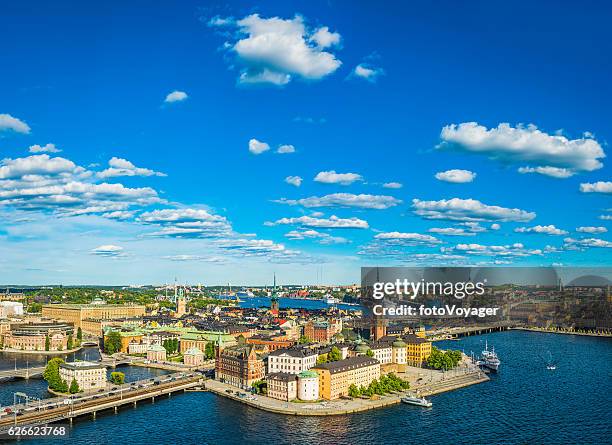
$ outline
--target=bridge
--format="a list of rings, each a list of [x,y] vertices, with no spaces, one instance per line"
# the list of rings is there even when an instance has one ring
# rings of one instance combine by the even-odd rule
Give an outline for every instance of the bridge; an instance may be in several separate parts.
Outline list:
[[[15,369],[6,370],[0,371],[0,379],[11,378],[21,378],[28,379],[32,377],[40,377],[45,369],[45,366],[40,366],[38,367],[30,367]]]
[[[110,409],[117,411],[121,405],[131,405],[135,407],[139,401],[150,400],[154,402],[156,397],[169,396],[174,393],[202,386],[202,376],[197,373],[176,373],[153,379],[143,380],[113,387],[101,393],[92,392],[79,394],[72,396],[44,399],[34,403],[13,405],[0,411],[0,436],[14,426],[33,426],[65,421],[71,421],[77,417],[90,414],[95,418],[97,412]]]
[[[516,324],[508,320],[499,322],[483,325],[464,326],[452,327],[443,327],[427,331],[427,337],[433,341],[456,338],[466,336],[483,334],[487,333],[508,330]]]

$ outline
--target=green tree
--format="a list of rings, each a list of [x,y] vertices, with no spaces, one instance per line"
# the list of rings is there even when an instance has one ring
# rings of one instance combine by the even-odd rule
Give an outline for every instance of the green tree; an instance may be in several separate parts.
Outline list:
[[[45,337],[45,351],[49,351],[50,349],[50,339],[48,333]]]
[[[37,313],[41,312],[42,308],[42,304],[36,302],[32,302],[29,306],[28,308],[28,312],[33,313]]]
[[[77,338],[79,341],[79,343],[82,339],[82,328],[80,327],[78,327],[77,332]]]
[[[43,373],[43,378],[47,381],[49,388],[55,390],[59,390],[62,386],[62,381],[59,374],[59,368],[60,364],[64,363],[63,359],[56,357],[49,360],[47,364]]]
[[[335,361],[339,361],[341,358],[341,353],[340,349],[335,346],[333,346],[327,356],[328,360],[328,361],[332,362]]]
[[[309,338],[303,335],[299,338],[298,343],[301,344],[307,344],[312,342],[313,341]]]
[[[357,397],[360,395],[360,391],[359,390],[355,384],[351,384],[348,391],[348,395],[351,397]]]
[[[205,357],[208,359],[213,359],[215,356],[215,347],[213,342],[206,343],[204,354],[205,352]]]
[[[372,350],[370,349],[366,352],[366,356],[370,357],[374,357],[374,354]]]
[[[105,336],[104,343],[104,349],[107,354],[113,354],[121,350],[122,345],[121,340],[121,336],[119,332],[115,331],[111,331]]]
[[[56,390],[63,393],[68,393],[69,389],[69,388],[66,381],[60,379],[60,382]]]
[[[117,384],[122,385],[125,381],[125,374],[121,372],[111,372],[110,379],[110,380],[113,384]]]
[[[76,380],[75,381],[74,377],[69,387],[69,392],[70,394],[74,394],[80,392],[80,389]]]
[[[68,337],[67,344],[67,348],[68,350],[73,349],[73,337],[71,333]]]
[[[316,363],[319,364],[323,364],[328,362],[328,354],[320,354],[322,355],[318,355]]]

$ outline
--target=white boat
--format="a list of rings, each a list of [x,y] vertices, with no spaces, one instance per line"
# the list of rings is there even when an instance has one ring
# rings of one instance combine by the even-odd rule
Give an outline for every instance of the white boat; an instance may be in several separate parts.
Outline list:
[[[493,371],[497,372],[501,363],[493,347],[491,351],[488,350],[488,344],[486,341],[485,348],[482,352],[482,356],[478,364],[487,368]]]
[[[408,396],[406,396],[400,399],[404,403],[428,408],[432,407],[432,402],[428,400],[424,397]]]
[[[556,365],[552,364],[548,365],[547,366],[547,370],[556,370]]]
[[[329,304],[337,304],[341,301],[339,299],[332,297],[334,296],[328,295],[326,298],[326,303]]]

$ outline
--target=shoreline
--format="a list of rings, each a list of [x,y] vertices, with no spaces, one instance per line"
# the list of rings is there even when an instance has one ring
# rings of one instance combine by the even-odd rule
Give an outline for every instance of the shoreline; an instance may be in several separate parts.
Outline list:
[[[297,403],[282,401],[265,396],[257,395],[255,400],[248,400],[226,392],[226,390],[245,392],[233,386],[213,380],[207,380],[202,384],[206,390],[228,399],[237,401],[252,407],[277,414],[299,416],[323,416],[346,415],[381,408],[401,403],[401,399],[406,393],[386,395],[374,400],[370,399],[355,398],[351,400],[338,399],[330,401],[325,401],[326,405],[316,402],[312,403],[304,402]],[[489,381],[489,377],[482,373],[470,373],[432,384],[413,387],[408,392],[418,391],[421,396],[430,396]]]
[[[514,330],[523,331],[544,333],[551,334],[574,335],[587,337],[604,338],[612,338],[612,333],[602,333],[602,334],[583,332],[576,332],[556,330],[555,331],[542,328],[532,327],[520,327],[510,327],[509,330]]]

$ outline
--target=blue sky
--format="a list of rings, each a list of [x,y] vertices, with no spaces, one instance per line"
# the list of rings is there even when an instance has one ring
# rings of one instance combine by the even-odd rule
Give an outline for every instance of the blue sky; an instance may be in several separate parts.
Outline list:
[[[157,283],[173,281],[268,284],[274,271],[283,282],[358,282],[360,266],[430,264],[459,265],[610,265],[611,178],[607,155],[612,129],[610,116],[612,32],[609,28],[610,7],[599,2],[581,4],[478,2],[428,2],[382,6],[369,2],[135,2],[104,3],[22,1],[4,6],[0,24],[4,44],[0,75],[0,283]]]

